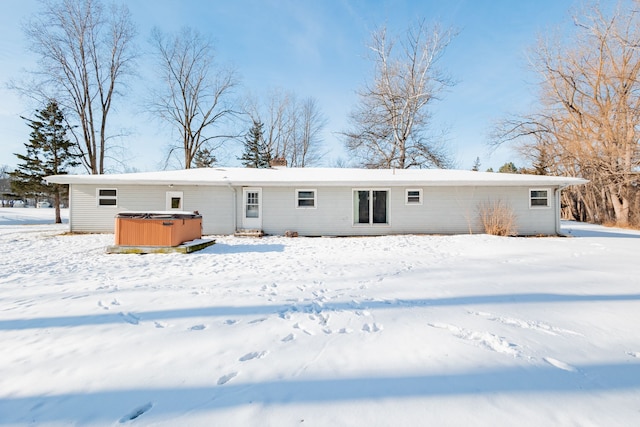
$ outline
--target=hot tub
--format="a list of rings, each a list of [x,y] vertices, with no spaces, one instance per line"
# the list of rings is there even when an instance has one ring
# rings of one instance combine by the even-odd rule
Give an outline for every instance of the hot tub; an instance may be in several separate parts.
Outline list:
[[[122,212],[116,215],[115,222],[115,244],[122,246],[177,246],[185,242],[202,238],[202,216],[196,212],[174,211],[167,212]]]

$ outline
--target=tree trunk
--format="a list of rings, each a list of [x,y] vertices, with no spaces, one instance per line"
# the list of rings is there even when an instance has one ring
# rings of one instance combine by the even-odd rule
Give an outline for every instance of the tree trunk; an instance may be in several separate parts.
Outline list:
[[[608,189],[610,198],[615,215],[616,225],[621,226],[627,226],[629,222],[629,201],[627,198],[619,196],[612,185]]]
[[[60,190],[57,185],[56,187],[57,187],[54,193],[54,199],[55,219],[55,223],[58,224],[62,223],[60,209],[61,198],[60,194]]]

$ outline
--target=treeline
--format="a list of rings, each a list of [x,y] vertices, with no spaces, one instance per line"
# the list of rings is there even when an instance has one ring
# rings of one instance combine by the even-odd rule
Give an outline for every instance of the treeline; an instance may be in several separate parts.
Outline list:
[[[572,27],[563,33],[543,35],[529,51],[530,65],[539,77],[536,106],[530,111],[502,119],[490,135],[490,145],[515,144],[531,166],[513,172],[575,176],[588,179],[590,183],[563,191],[563,207],[577,220],[640,226],[640,3],[624,0],[616,4],[593,3],[574,14]],[[173,35],[154,29],[151,39],[159,77],[147,103],[147,110],[172,128],[176,139],[167,152],[166,167],[174,162],[183,168],[213,166],[224,144],[242,144],[243,154],[238,158],[246,167],[264,167],[271,158],[284,158],[290,166],[317,166],[325,152],[320,135],[328,122],[315,98],[299,98],[295,93],[276,89],[260,97],[236,97],[240,82],[238,72],[217,62],[211,38],[187,27]],[[136,29],[125,3],[106,8],[100,0],[46,0],[25,27],[30,47],[40,60],[28,83],[14,84],[15,89],[41,102],[43,112],[52,101],[61,111],[71,143],[70,153],[89,173],[100,174],[109,171],[112,108],[125,92],[127,81],[132,78],[141,52],[135,47]],[[399,34],[381,26],[372,33],[368,49],[372,75],[357,91],[358,98],[348,117],[348,128],[338,131],[350,156],[349,166],[373,168],[403,168],[452,167],[446,135],[433,128],[432,115],[433,105],[454,82],[439,64],[456,31],[419,20]]]
[[[530,52],[531,64],[539,77],[538,106],[529,113],[508,118],[502,121],[493,134],[493,144],[500,144],[515,141],[521,152],[537,169],[550,174],[584,177],[590,181],[587,185],[568,188],[563,193],[563,204],[575,219],[599,223],[640,226],[640,36],[640,5],[636,2],[622,1],[615,5],[602,3],[588,6],[573,16],[574,25],[568,33],[545,35]]]
[[[322,145],[321,134],[328,121],[313,97],[300,97],[290,91],[273,89],[260,96],[239,97],[240,78],[238,71],[218,62],[210,36],[188,27],[172,34],[155,28],[150,37],[157,78],[145,103],[146,110],[171,129],[176,138],[167,151],[165,167],[191,168],[216,165],[218,152],[230,144],[243,144],[242,160],[256,155],[256,135],[263,158],[284,158],[290,166],[303,167],[317,165],[327,151]],[[106,6],[103,0],[43,0],[40,8],[24,27],[31,51],[38,57],[38,68],[30,71],[31,80],[12,84],[13,88],[45,105],[54,101],[63,112],[78,160],[88,173],[99,174],[111,171],[117,159],[112,144],[112,112],[117,102],[123,101],[127,85],[135,76],[142,51],[136,46],[137,28],[125,3]],[[393,34],[383,27],[373,31],[370,46],[373,75],[359,92],[359,101],[349,118],[349,129],[338,131],[351,155],[350,166],[371,167],[417,167],[448,166],[452,163],[441,139],[432,137],[430,107],[443,88],[453,83],[436,65],[455,32],[418,21],[403,33]],[[266,162],[262,159],[256,162],[242,161],[252,167]]]

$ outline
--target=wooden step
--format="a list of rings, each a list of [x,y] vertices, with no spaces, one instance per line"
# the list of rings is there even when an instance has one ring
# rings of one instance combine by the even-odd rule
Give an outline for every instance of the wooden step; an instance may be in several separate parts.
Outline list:
[[[234,236],[239,237],[262,237],[264,236],[264,232],[262,230],[254,229],[238,229],[234,234]]]

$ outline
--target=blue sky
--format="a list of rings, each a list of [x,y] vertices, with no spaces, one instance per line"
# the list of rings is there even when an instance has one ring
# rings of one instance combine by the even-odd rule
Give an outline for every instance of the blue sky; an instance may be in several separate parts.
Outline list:
[[[234,65],[243,83],[238,93],[250,92],[260,95],[275,88],[295,93],[299,98],[314,97],[328,121],[323,137],[327,150],[323,166],[331,166],[340,158],[349,161],[337,133],[345,129],[347,116],[357,101],[356,92],[372,74],[372,64],[366,60],[366,48],[371,31],[379,25],[386,25],[391,32],[402,32],[408,24],[420,18],[456,28],[459,32],[445,53],[440,64],[458,83],[443,94],[442,99],[432,105],[435,129],[448,129],[449,145],[458,168],[470,169],[478,156],[482,169],[498,167],[507,161],[513,161],[520,166],[523,162],[512,149],[503,148],[491,153],[486,146],[487,136],[494,121],[510,113],[526,112],[535,100],[535,76],[527,68],[526,51],[536,43],[537,36],[572,23],[569,18],[573,7],[580,4],[572,0],[424,0],[420,1],[310,0],[237,0],[233,1],[195,0],[132,0],[127,2],[138,30],[137,44],[143,53],[149,51],[148,38],[154,25],[168,33],[188,25],[213,38],[220,63]],[[23,145],[29,138],[29,129],[20,116],[31,117],[37,107],[5,88],[8,80],[20,78],[23,70],[32,68],[35,60],[27,50],[21,27],[22,21],[39,9],[38,0],[2,0],[3,10],[0,21],[0,165],[16,166],[18,160],[13,153],[24,151]],[[161,169],[165,148],[171,141],[171,131],[159,126],[143,113],[142,99],[152,77],[153,63],[144,54],[139,62],[140,78],[131,80],[128,98],[119,100],[111,123],[113,131],[125,130],[128,135],[117,142],[127,147],[129,166],[142,171]],[[236,153],[228,151],[218,155],[223,164],[237,166]]]

